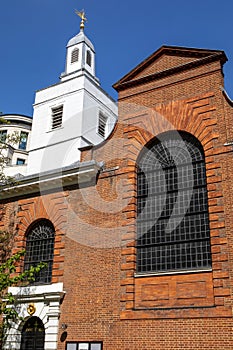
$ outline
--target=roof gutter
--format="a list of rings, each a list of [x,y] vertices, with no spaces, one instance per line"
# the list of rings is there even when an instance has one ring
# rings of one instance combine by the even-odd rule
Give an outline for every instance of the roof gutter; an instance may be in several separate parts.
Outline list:
[[[97,162],[94,160],[84,162],[77,162],[67,167],[63,168],[22,177],[22,178],[16,180],[16,183],[12,185],[3,185],[0,189],[0,200],[5,199],[37,193],[43,194],[50,190],[58,190],[63,191],[65,187],[75,185],[79,185],[88,183],[92,184],[96,183],[96,178],[98,174],[103,167],[103,162]]]

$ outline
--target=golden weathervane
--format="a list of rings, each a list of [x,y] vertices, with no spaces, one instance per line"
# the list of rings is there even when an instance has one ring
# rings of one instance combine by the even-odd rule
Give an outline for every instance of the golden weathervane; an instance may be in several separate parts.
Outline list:
[[[84,30],[85,25],[85,21],[87,21],[87,18],[85,16],[85,11],[83,10],[81,11],[75,10],[75,13],[81,18],[80,29],[83,30]]]

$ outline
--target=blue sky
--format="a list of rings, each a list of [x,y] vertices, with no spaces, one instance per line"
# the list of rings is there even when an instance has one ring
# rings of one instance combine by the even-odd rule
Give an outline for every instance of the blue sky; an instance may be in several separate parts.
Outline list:
[[[0,41],[1,57],[0,74],[1,78],[0,91],[0,110],[4,113],[15,113],[32,115],[32,107],[35,91],[59,81],[59,76],[64,70],[66,42],[79,31],[79,20],[73,10],[85,8],[88,19],[85,31],[94,44],[96,51],[97,75],[101,82],[102,87],[116,99],[117,95],[111,86],[138,64],[162,45],[169,45],[195,47],[224,50],[229,60],[225,65],[225,86],[230,97],[233,98],[233,22],[232,18],[233,8],[233,0],[169,0],[165,1],[149,0],[140,1],[136,0],[28,0],[2,0],[0,5],[1,17]]]

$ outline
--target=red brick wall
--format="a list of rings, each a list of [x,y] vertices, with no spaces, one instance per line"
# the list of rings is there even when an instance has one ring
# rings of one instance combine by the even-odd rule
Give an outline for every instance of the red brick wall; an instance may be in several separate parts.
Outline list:
[[[91,339],[104,340],[104,349],[199,349],[231,349],[233,345],[231,329],[232,325],[232,210],[231,174],[233,166],[232,159],[232,146],[225,143],[232,141],[232,129],[230,121],[232,110],[223,96],[220,88],[223,84],[222,69],[219,61],[213,63],[171,76],[123,89],[119,94],[119,122],[117,130],[108,143],[92,150],[92,155],[87,151],[83,153],[83,160],[93,158],[100,161],[104,159],[106,168],[120,166],[111,173],[106,172],[104,177],[111,177],[112,187],[116,186],[119,177],[123,178],[122,189],[117,192],[126,204],[122,210],[121,245],[121,272],[118,276],[113,266],[112,291],[112,306],[117,312],[112,314],[111,323],[105,313],[100,312],[93,319],[79,325],[79,319],[86,310],[77,311],[76,327],[72,328],[69,339],[87,340]],[[192,133],[201,143],[205,153],[206,162],[212,259],[213,263],[211,272],[191,274],[167,275],[144,277],[135,277],[136,191],[136,175],[135,171],[136,161],[143,146],[160,133],[173,129]],[[98,222],[97,229],[115,224],[111,217],[106,215],[104,223]],[[103,188],[108,191],[102,174],[98,181],[103,198],[107,198]],[[91,287],[86,299],[91,298],[96,279],[91,279]],[[147,74],[154,73],[159,65],[155,65],[146,68]],[[92,223],[99,214],[92,211]],[[118,266],[119,262],[118,249],[115,250]],[[99,293],[104,299],[106,290]],[[105,268],[104,280],[109,270]],[[87,270],[92,272],[93,265]],[[79,333],[80,326],[83,330]],[[98,300],[98,294],[94,297]],[[146,74],[142,71],[141,76]]]
[[[13,254],[20,250],[24,249],[26,246],[26,235],[31,224],[40,219],[49,219],[53,224],[56,230],[54,252],[53,274],[52,281],[53,283],[62,281],[63,272],[64,266],[63,267],[64,257],[64,236],[66,224],[66,211],[67,207],[66,202],[67,193],[63,192],[61,193],[56,193],[42,196],[38,196],[31,198],[16,200],[12,202],[8,201],[4,207],[5,209],[2,214],[2,218],[0,223],[1,229],[14,231],[14,238],[15,240],[12,252]],[[18,266],[18,271],[22,271],[22,266]]]
[[[93,159],[105,162],[104,170],[98,177],[96,186],[84,186],[70,189],[65,192],[45,195],[19,201],[17,249],[24,246],[26,230],[33,221],[43,217],[51,220],[56,230],[55,259],[53,277],[53,282],[63,281],[66,294],[61,305],[60,325],[64,323],[68,324],[66,341],[103,341],[104,350],[129,350],[133,349],[148,350],[209,349],[222,350],[233,349],[232,329],[233,325],[232,314],[233,243],[232,235],[233,221],[233,186],[231,181],[233,166],[232,145],[225,145],[233,140],[233,129],[231,123],[232,110],[219,88],[223,85],[221,64],[217,61],[153,81],[123,89],[119,94],[119,121],[112,136],[103,144],[91,150],[82,151],[82,161]],[[194,135],[202,143],[206,160],[208,196],[212,258],[212,271],[202,273],[135,277],[136,197],[136,161],[144,145],[161,133],[172,129],[185,131]],[[165,64],[179,64],[180,60],[170,58],[159,61],[159,70]],[[60,327],[58,350],[65,350],[65,341]],[[154,73],[158,66],[154,63],[142,75]]]

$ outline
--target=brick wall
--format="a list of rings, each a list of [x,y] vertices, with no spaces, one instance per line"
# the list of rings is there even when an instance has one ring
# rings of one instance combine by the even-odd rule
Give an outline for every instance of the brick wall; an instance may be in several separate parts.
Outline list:
[[[61,305],[60,325],[64,322],[68,326],[65,333],[60,327],[58,350],[65,350],[65,341],[103,341],[103,350],[135,350],[226,349],[233,349],[232,328],[232,309],[233,245],[232,233],[233,221],[232,209],[233,191],[231,178],[233,169],[232,150],[233,130],[231,121],[232,109],[220,88],[223,84],[221,57],[198,65],[190,65],[196,56],[172,57],[165,54],[153,59],[143,68],[143,62],[139,70],[128,76],[127,84],[120,83],[117,88],[119,92],[119,122],[110,138],[100,146],[82,152],[82,161],[93,159],[105,162],[104,169],[99,175],[95,186],[84,185],[67,189],[63,192],[18,200],[18,229],[17,250],[24,246],[25,233],[32,222],[40,218],[46,218],[52,221],[56,230],[55,256],[53,276],[53,282],[63,281],[66,294]],[[136,227],[136,162],[143,147],[151,140],[160,134],[170,130],[188,131],[201,142],[204,150],[206,162],[212,260],[212,271],[152,276],[135,276],[136,268],[136,251],[135,247]],[[189,63],[188,69],[174,71],[150,79],[153,74]]]
[[[105,213],[102,223],[98,211],[91,210],[90,218],[94,231],[101,232],[103,227],[115,227],[121,236],[121,261],[119,262],[119,248],[114,248],[116,267],[122,266],[120,273],[111,265],[112,273],[109,277],[109,265],[100,267],[97,261],[89,266],[84,267],[87,276],[94,274],[85,284],[91,286],[85,298],[92,304],[96,300],[95,306],[98,310],[98,300],[108,300],[105,287],[96,291],[95,287],[102,280],[104,286],[111,282],[111,297],[113,310],[103,308],[93,317],[87,317],[92,314],[88,307],[79,310],[77,305],[76,319],[72,324],[72,328],[68,335],[69,339],[91,340],[104,340],[104,349],[196,349],[200,348],[211,349],[230,349],[233,345],[231,336],[232,318],[232,202],[230,174],[232,170],[232,147],[229,143],[232,139],[232,129],[230,121],[232,111],[221,91],[223,84],[222,68],[219,60],[159,79],[125,87],[119,87],[119,118],[118,127],[111,139],[101,147],[83,153],[83,160],[93,158],[99,161],[104,160],[106,171],[98,179],[99,192],[104,200],[109,200],[110,187],[115,189],[120,178],[123,186],[117,190],[121,201],[122,209],[115,222],[112,216]],[[143,147],[156,136],[168,130],[176,130],[189,132],[201,142],[204,150],[206,162],[212,260],[212,271],[203,273],[135,277],[136,265],[135,237],[136,233],[136,161]],[[191,61],[168,58],[159,58],[159,64],[154,62],[139,74],[134,75],[132,81],[144,77],[169,66]],[[80,255],[80,262],[84,260],[85,247]],[[106,250],[104,254],[106,259],[112,251]],[[99,273],[98,282],[95,282],[95,274]],[[113,312],[109,320],[107,311]],[[111,167],[119,167],[114,170],[108,171]],[[80,274],[85,281],[85,273]],[[63,310],[67,307],[64,300]],[[97,253],[93,246],[93,254]]]

